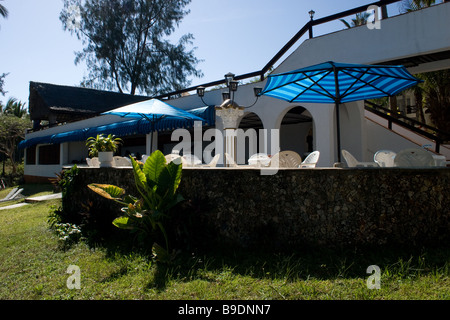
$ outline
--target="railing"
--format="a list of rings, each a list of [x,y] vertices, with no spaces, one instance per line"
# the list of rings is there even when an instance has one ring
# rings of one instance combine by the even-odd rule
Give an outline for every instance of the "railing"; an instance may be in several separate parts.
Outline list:
[[[392,131],[392,124],[396,124],[408,129],[431,140],[435,141],[435,152],[438,153],[440,152],[440,145],[445,142],[450,140],[450,133],[443,131],[431,126],[425,124],[416,120],[412,119],[400,114],[396,115],[395,117],[391,115],[392,111],[369,101],[365,101],[365,109],[387,120],[388,122],[388,128]]]
[[[300,38],[308,32],[311,39],[313,36],[313,27],[350,16],[358,13],[367,11],[368,7],[373,6],[383,7],[395,3],[403,1],[401,0],[381,0],[365,5],[315,20],[312,19],[305,24],[297,33],[261,70],[235,76],[235,80],[241,80],[259,77],[261,82],[265,79],[265,75],[293,46]],[[159,99],[169,99],[180,96],[183,93],[194,91],[201,86],[206,88],[220,85],[225,83],[225,79],[215,81],[191,87],[153,97]],[[382,18],[386,18],[388,17],[383,15]]]

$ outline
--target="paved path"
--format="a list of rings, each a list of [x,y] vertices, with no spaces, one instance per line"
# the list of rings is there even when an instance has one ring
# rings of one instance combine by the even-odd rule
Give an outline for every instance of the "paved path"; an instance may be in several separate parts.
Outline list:
[[[43,201],[56,199],[60,199],[62,198],[62,194],[60,193],[55,193],[57,194],[53,194],[41,196],[28,198],[25,198],[25,202],[28,203],[40,202]]]
[[[57,194],[53,194],[35,197],[25,198],[25,202],[11,205],[2,207],[0,207],[0,210],[11,209],[17,208],[20,207],[33,203],[49,200],[57,199],[61,199],[62,195],[61,193],[55,193]]]

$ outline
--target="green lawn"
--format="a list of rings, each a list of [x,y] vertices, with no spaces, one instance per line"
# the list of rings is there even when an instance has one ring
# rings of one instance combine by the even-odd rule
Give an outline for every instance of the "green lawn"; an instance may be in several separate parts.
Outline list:
[[[92,247],[82,241],[68,248],[61,247],[56,235],[48,229],[47,218],[51,205],[59,205],[59,201],[32,204],[12,210],[0,210],[0,299],[150,299],[154,300],[203,299],[209,300],[248,299],[273,299],[277,300],[308,299],[341,299],[345,300],[376,299],[450,299],[450,248],[428,249],[415,253],[398,251],[366,252],[355,251],[343,253],[315,251],[279,254],[265,254],[237,252],[219,252],[204,254],[188,252],[180,253],[174,264],[170,266],[159,265],[152,262],[151,258],[143,254],[109,246]],[[367,267],[374,264],[381,268],[381,289],[368,289],[366,283],[369,276],[366,272]],[[80,289],[68,289],[66,280],[72,275],[65,272],[70,265],[78,265],[80,272]]]

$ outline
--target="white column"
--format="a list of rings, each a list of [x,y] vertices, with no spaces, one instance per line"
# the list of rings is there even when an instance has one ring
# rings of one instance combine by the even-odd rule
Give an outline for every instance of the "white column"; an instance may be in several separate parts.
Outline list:
[[[60,144],[60,165],[63,166],[64,164],[68,164],[69,160],[69,144],[66,142]]]
[[[147,134],[146,135],[146,154],[149,155],[154,151],[157,150],[158,144],[158,132],[154,131],[156,132],[151,132]],[[150,150],[151,149],[153,150]]]
[[[313,118],[314,128],[315,129],[313,133],[315,144],[315,149],[320,151],[320,157],[317,166],[324,167],[332,167],[337,160],[337,151],[336,130],[335,111],[333,105],[327,104],[315,104],[311,105],[306,105],[308,110]]]
[[[220,117],[222,120],[225,133],[225,148],[224,153],[229,154],[232,159],[236,162],[236,134],[237,120],[244,115],[244,109],[242,108],[229,107],[227,108],[220,107],[216,107],[216,115]],[[224,156],[224,163],[226,163],[226,159]]]

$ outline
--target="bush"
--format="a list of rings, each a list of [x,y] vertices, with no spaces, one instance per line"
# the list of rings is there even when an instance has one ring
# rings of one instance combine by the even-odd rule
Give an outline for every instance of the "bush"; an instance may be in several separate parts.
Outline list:
[[[165,260],[168,258],[169,244],[165,226],[170,209],[182,201],[183,197],[176,192],[181,181],[182,165],[171,162],[168,165],[164,156],[158,149],[148,157],[145,164],[141,165],[131,157],[136,186],[139,193],[139,197],[125,194],[125,190],[117,186],[105,184],[93,184],[87,185],[91,190],[108,199],[115,201],[123,206],[121,210],[123,215],[115,219],[113,223],[116,227],[129,230],[135,233],[144,242],[150,242],[155,253],[159,259]],[[158,239],[161,235],[165,245],[165,250],[157,244]]]

